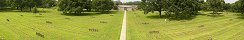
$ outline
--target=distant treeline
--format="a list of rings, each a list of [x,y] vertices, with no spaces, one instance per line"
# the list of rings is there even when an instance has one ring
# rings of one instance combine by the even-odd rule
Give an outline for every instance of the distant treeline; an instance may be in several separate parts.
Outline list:
[[[145,15],[146,14],[150,12],[158,11],[160,16],[161,16],[161,12],[164,11],[165,11],[166,15],[166,17],[171,18],[189,18],[196,15],[197,12],[198,14],[198,11],[213,11],[212,15],[213,14],[221,14],[217,12],[228,11],[235,12],[239,12],[243,14],[244,13],[243,9],[244,11],[244,0],[240,0],[235,3],[231,4],[229,3],[225,3],[225,1],[223,0],[206,0],[206,2],[203,0],[140,0],[143,1],[139,3],[138,8],[144,11]]]
[[[62,11],[64,12],[62,13],[75,13],[90,12],[106,12],[112,9],[112,8],[116,8],[113,6],[115,5],[113,1],[111,0],[57,0],[59,1],[53,0],[0,0],[0,10],[3,10],[5,8],[12,8],[17,9],[23,11],[37,11],[37,8],[48,8],[56,6],[60,9],[57,10]]]

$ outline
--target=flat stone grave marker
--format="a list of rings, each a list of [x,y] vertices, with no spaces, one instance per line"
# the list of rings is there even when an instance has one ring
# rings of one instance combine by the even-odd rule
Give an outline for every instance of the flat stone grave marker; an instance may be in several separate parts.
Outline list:
[[[44,34],[37,32],[36,31],[36,35],[41,37],[44,38]]]
[[[146,22],[144,23],[141,24],[150,24]]]
[[[98,32],[98,29],[92,28],[87,30],[94,32]]]
[[[100,21],[100,23],[109,23],[105,21],[104,21]]]
[[[201,26],[197,26],[200,28],[205,27],[204,25],[199,25]]]
[[[46,21],[46,23],[52,24],[52,22],[50,21]]]
[[[70,18],[63,18],[66,19],[72,19]]]
[[[228,20],[231,21],[233,21],[233,19]]]
[[[9,22],[11,20],[7,19],[5,19]]]
[[[24,15],[19,15],[22,16]]]
[[[182,20],[179,22],[186,22],[186,20]]]
[[[91,16],[91,18],[97,18],[95,16]]]
[[[149,31],[150,34],[158,34],[160,32],[156,30],[152,30],[154,31]]]
[[[136,17],[140,17],[138,14]]]
[[[38,15],[42,15],[44,14],[40,14]]]
[[[109,16],[113,16],[115,15],[111,15]]]
[[[133,13],[136,14],[138,13]]]

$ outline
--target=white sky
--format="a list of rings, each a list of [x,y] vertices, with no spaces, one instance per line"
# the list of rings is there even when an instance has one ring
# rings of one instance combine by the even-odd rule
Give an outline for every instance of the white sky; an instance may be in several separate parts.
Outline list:
[[[233,3],[239,0],[225,0],[226,3]]]
[[[226,3],[233,3],[239,0],[225,0]],[[120,0],[121,2],[125,2],[136,1],[142,1],[140,0]],[[113,0],[116,1],[118,0]]]
[[[120,1],[124,3],[125,2],[136,1],[142,1],[140,0],[120,0]],[[114,1],[118,1],[119,0],[114,0]]]

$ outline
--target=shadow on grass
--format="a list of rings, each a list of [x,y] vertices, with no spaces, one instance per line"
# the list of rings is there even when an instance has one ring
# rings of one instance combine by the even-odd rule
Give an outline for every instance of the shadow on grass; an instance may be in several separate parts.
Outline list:
[[[0,12],[9,12],[10,10],[10,12],[15,10],[17,9],[9,8],[2,8],[1,7]]]
[[[76,13],[62,13],[62,15],[69,16],[92,16],[104,14],[114,14],[119,11],[110,11],[108,12],[88,12]]]
[[[23,9],[23,11],[13,8],[2,8],[1,10],[0,8],[0,12],[28,12],[32,13],[33,12],[27,9]],[[38,13],[45,13],[50,11],[46,11],[38,10]]]
[[[205,16],[216,17],[223,17],[225,15],[220,15],[224,13],[208,13],[210,14]]]
[[[152,16],[147,16],[147,18],[156,19],[164,19],[175,20],[179,20],[177,21],[182,20],[190,20],[194,19],[197,15],[190,16],[186,17],[177,17],[174,15],[169,16],[163,15],[161,15],[161,17],[158,15],[150,15]]]
[[[244,19],[244,14],[234,14],[234,15],[240,16],[236,18],[243,19]]]
[[[159,15],[155,15],[147,16],[147,18],[156,19],[163,19],[176,20],[191,20],[195,18],[197,18],[195,17],[199,15],[203,16],[216,17],[223,17],[225,15],[220,15],[223,13],[212,13],[206,14],[199,13],[195,14],[191,16],[180,17],[179,15],[177,18],[177,16],[173,14],[170,16],[165,15],[161,15],[161,18]],[[243,17],[244,19],[244,14]]]

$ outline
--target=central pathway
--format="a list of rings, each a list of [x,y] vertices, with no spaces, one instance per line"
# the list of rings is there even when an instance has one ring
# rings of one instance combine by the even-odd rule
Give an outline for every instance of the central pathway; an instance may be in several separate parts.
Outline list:
[[[124,11],[124,14],[122,26],[120,37],[120,40],[126,40],[126,11]]]

